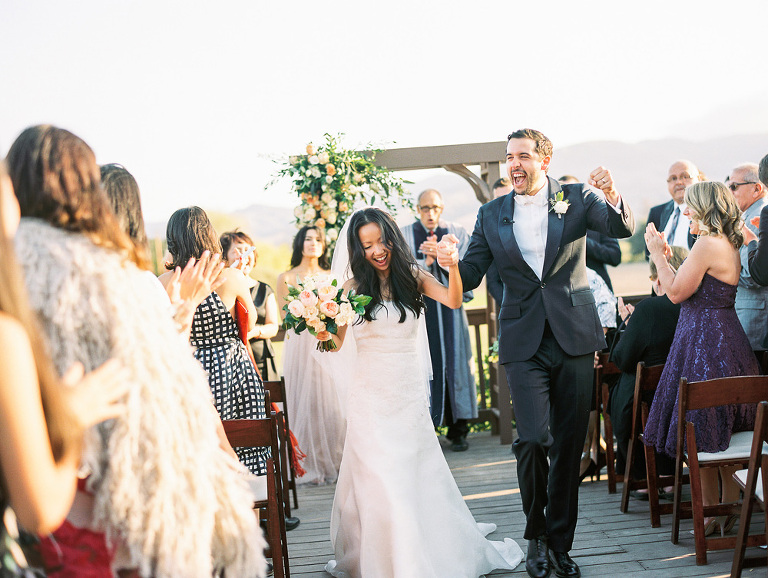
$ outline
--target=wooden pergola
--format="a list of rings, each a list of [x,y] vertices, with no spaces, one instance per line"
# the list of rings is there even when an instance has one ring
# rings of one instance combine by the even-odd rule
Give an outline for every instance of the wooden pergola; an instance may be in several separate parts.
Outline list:
[[[458,175],[468,182],[480,203],[484,204],[493,198],[491,187],[502,174],[502,167],[506,146],[504,141],[483,143],[390,149],[376,154],[375,164],[393,171],[432,169],[440,168]],[[500,444],[511,444],[513,440],[512,424],[513,412],[505,376],[496,366],[490,367],[490,399],[486,399],[486,388],[481,347],[481,326],[487,326],[489,345],[496,340],[497,332],[496,322],[497,312],[494,300],[489,293],[486,309],[467,310],[468,320],[474,331],[477,348],[477,361],[481,395],[479,421],[491,421],[492,433],[500,435]],[[467,166],[480,166],[480,177],[472,171]]]

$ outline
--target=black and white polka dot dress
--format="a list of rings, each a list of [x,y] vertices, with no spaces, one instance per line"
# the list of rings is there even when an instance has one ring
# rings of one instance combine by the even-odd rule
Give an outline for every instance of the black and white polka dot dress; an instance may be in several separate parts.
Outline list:
[[[208,374],[209,385],[213,394],[215,405],[222,419],[253,419],[266,418],[265,396],[261,380],[256,372],[243,343],[240,339],[235,321],[217,293],[213,292],[197,307],[192,325],[190,341],[195,350],[194,354]],[[234,448],[240,460],[253,474],[262,475],[266,474],[266,460],[269,449]]]

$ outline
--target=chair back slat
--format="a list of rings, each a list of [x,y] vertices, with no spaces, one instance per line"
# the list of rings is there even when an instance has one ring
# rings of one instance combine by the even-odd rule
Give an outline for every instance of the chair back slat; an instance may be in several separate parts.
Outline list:
[[[639,388],[640,393],[654,392],[657,387],[664,369],[664,364],[648,366],[641,360],[638,364],[636,374],[636,388]]]
[[[272,403],[284,403],[283,386],[281,381],[263,381],[264,390],[269,392]]]
[[[272,443],[272,437],[271,420],[267,418],[263,419],[246,419],[222,420],[225,432],[232,447],[271,447]]]
[[[701,409],[732,404],[757,403],[768,399],[768,376],[735,376],[695,382],[688,382],[686,378],[681,378],[680,387],[680,408],[685,407],[689,410]]]

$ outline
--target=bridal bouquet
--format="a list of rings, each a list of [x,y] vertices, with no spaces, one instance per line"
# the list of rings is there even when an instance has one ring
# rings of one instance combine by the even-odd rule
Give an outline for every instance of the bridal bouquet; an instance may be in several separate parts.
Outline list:
[[[293,329],[297,335],[306,329],[318,339],[317,349],[321,351],[329,351],[337,348],[332,338],[337,332],[339,328],[352,322],[356,314],[363,314],[366,306],[371,300],[370,296],[356,294],[352,289],[347,295],[343,294],[336,278],[328,274],[320,274],[297,280],[298,288],[288,284],[289,291],[288,302],[283,308],[286,314],[283,324],[284,330]]]

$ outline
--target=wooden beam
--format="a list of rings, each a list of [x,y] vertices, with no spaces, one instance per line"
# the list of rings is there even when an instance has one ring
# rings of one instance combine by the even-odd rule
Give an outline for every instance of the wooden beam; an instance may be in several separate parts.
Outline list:
[[[375,158],[376,164],[393,171],[438,168],[448,165],[478,165],[482,163],[504,162],[506,142],[502,141],[493,142],[425,147],[417,147],[385,150],[378,153]]]

